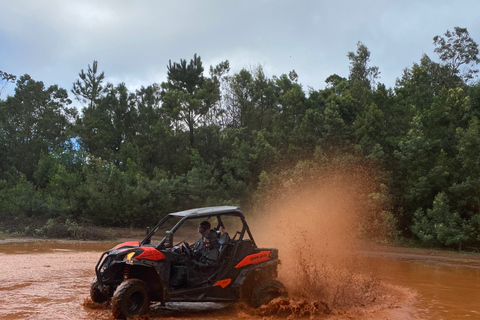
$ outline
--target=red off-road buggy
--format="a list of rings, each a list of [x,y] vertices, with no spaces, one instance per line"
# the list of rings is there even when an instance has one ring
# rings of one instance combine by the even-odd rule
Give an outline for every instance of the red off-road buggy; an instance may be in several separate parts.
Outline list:
[[[112,299],[112,311],[115,318],[122,319],[148,313],[151,302],[160,302],[163,306],[167,302],[230,302],[245,301],[253,307],[258,307],[277,297],[286,296],[287,292],[283,284],[276,279],[279,262],[277,248],[258,248],[254,240],[243,214],[238,207],[221,206],[194,209],[169,214],[163,218],[141,242],[125,242],[102,254],[95,268],[96,276],[92,283],[90,294],[93,301],[101,303]],[[197,229],[201,221],[209,221],[214,230],[226,229],[229,233],[218,234],[220,247],[217,264],[208,270],[196,270],[181,286],[174,282],[181,268],[195,268],[189,256],[189,250],[180,250],[180,243],[194,243],[199,236]]]

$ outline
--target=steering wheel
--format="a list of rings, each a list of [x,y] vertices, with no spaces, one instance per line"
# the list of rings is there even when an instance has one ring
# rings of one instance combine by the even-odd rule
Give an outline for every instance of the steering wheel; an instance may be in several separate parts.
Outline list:
[[[193,254],[190,248],[188,243],[184,242],[183,241],[182,252],[185,252],[185,255],[190,259],[194,258],[193,257]]]

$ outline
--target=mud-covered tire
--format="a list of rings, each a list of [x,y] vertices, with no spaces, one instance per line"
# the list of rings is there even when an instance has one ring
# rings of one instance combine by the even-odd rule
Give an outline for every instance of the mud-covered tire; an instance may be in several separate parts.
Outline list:
[[[275,280],[269,280],[263,282],[258,286],[254,289],[251,302],[251,307],[257,308],[263,305],[267,304],[274,299],[280,297],[287,297],[288,293],[285,286],[279,281]]]
[[[118,286],[113,296],[112,305],[112,310],[113,316],[117,319],[133,318],[135,316],[140,316],[145,314],[149,311],[150,303],[149,297],[147,289],[147,285],[144,281],[137,279],[127,279]]]
[[[97,278],[94,278],[91,284],[90,292],[90,296],[93,302],[98,303],[102,303],[107,301],[110,300],[110,297],[106,296],[100,289],[98,286],[98,282]]]

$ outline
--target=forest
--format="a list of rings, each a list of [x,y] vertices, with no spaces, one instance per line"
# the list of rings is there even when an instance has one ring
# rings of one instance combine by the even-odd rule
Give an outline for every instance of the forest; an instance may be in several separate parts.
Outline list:
[[[388,229],[390,238],[412,239],[422,245],[457,249],[480,248],[480,84],[477,77],[478,46],[465,28],[457,27],[433,38],[434,52],[439,55],[437,61],[424,54],[421,60],[406,67],[392,89],[379,82],[380,69],[370,63],[370,50],[361,42],[356,43],[356,51],[347,53],[349,64],[348,78],[333,74],[326,79],[325,89],[303,88],[294,70],[279,76],[267,77],[261,65],[231,73],[228,60],[206,70],[199,55],[167,64],[167,79],[131,92],[125,83],[107,83],[97,60],[80,72],[69,90],[53,85],[46,88],[42,81],[32,79],[28,74],[18,76],[0,70],[0,93],[8,85],[15,85],[15,94],[0,98],[0,231],[11,234],[42,236],[69,236],[87,226],[143,228],[154,223],[165,213],[196,207],[215,205],[237,205],[253,211],[278,181],[288,181],[291,185],[327,166],[331,168],[354,165],[375,171],[376,196],[367,195],[376,205],[377,217],[371,223]],[[81,109],[72,106],[74,99],[82,105]]]

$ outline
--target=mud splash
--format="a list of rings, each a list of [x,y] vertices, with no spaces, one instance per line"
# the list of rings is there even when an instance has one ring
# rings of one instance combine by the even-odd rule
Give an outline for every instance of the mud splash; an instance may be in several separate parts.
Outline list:
[[[372,273],[372,266],[359,257],[359,253],[370,245],[362,240],[367,232],[376,232],[372,236],[377,239],[388,232],[382,224],[382,209],[380,201],[372,201],[372,195],[378,194],[378,185],[372,171],[359,166],[349,166],[340,169],[327,166],[318,169],[307,177],[303,176],[301,182],[282,179],[263,197],[270,199],[260,206],[256,216],[260,217],[251,226],[257,241],[263,246],[279,247],[282,263],[278,277],[288,288],[290,295],[290,301],[274,302],[267,307],[270,314],[275,313],[275,305],[280,314],[290,310],[290,316],[316,315],[334,317],[340,315],[352,314],[357,317],[362,309],[377,310],[397,308],[401,304],[406,304],[413,299],[414,293],[385,284]],[[376,221],[381,223],[379,228],[372,228],[371,224]]]

